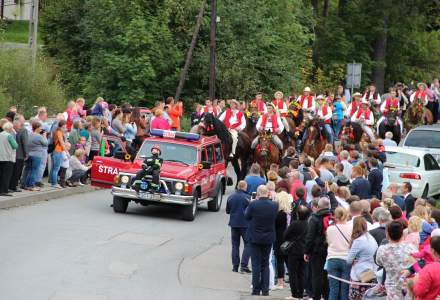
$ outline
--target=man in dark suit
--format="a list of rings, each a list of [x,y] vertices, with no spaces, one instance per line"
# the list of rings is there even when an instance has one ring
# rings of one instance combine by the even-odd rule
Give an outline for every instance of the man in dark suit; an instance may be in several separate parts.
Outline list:
[[[351,195],[355,195],[359,197],[361,200],[364,199],[370,199],[371,197],[371,187],[369,181],[364,178],[363,175],[362,168],[358,166],[354,166],[352,170],[352,178],[354,179],[350,186],[350,189]]]
[[[237,272],[240,264],[240,239],[243,239],[244,247],[241,262],[241,273],[252,273],[248,267],[250,252],[246,233],[248,225],[248,221],[245,218],[245,211],[249,204],[249,196],[246,192],[247,188],[247,183],[244,181],[240,181],[237,186],[237,191],[228,197],[226,208],[226,213],[230,215],[229,224],[231,228],[232,255],[233,272]]]
[[[381,245],[383,240],[386,239],[386,227],[388,223],[392,221],[392,218],[390,212],[386,209],[382,207],[377,207],[373,212],[372,217],[374,221],[379,223],[379,227],[376,227],[376,228],[369,231],[369,232],[373,237],[376,241],[378,245]]]
[[[371,190],[371,195],[378,198],[379,199],[381,199],[382,184],[383,180],[383,175],[382,171],[378,169],[378,162],[376,158],[371,158],[370,157],[369,162],[370,171],[368,175],[368,181],[370,182]]]
[[[410,182],[404,182],[402,188],[402,192],[404,199],[405,203],[406,213],[407,218],[411,217],[410,216],[410,215],[414,209],[416,198],[411,194],[412,190],[412,186]]]
[[[278,210],[278,204],[269,200],[269,191],[265,185],[260,185],[257,190],[257,200],[251,202],[248,207],[245,213],[246,220],[249,220],[248,235],[251,249],[252,267],[252,282],[253,288],[252,295],[260,295],[260,293],[265,296],[269,295],[269,262],[270,252],[275,239],[275,221]]]

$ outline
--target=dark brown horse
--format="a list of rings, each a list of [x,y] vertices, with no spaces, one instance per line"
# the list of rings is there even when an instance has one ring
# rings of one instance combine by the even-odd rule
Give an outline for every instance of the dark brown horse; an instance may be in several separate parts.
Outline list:
[[[327,140],[324,133],[323,134],[320,126],[322,122],[317,118],[313,118],[309,123],[306,129],[307,134],[307,138],[304,144],[304,151],[307,155],[312,157],[315,159],[321,154],[324,149],[326,144],[327,144]]]
[[[259,119],[260,115],[257,108],[252,106],[249,106],[248,110],[245,112],[246,126],[244,130],[243,131],[247,134],[251,141],[256,137],[257,137],[258,133],[256,126],[257,123]]]
[[[424,125],[429,124],[427,125],[433,124],[433,116],[430,110],[429,110],[424,106],[423,102],[419,100],[415,100],[410,106],[405,115],[405,128],[407,132],[413,128],[422,125]]]
[[[272,141],[272,133],[268,132],[262,132],[259,136],[259,142],[255,149],[255,153],[256,161],[261,167],[265,175],[269,169],[271,164],[274,163],[279,164],[280,160],[280,153],[278,148]]]
[[[400,125],[398,121],[398,110],[392,109],[390,109],[386,116],[384,121],[378,126],[378,131],[379,137],[383,139],[385,138],[385,134],[389,131],[393,133],[393,140],[398,144],[400,143],[401,135],[401,130]]]
[[[355,122],[351,122],[350,120],[346,120],[341,130],[340,137],[341,142],[347,144],[355,144],[353,145],[359,144],[361,140],[363,135],[363,131],[361,126],[359,123]]]
[[[194,127],[191,131],[197,133],[208,136],[217,135],[222,143],[223,153],[226,160],[226,168],[229,162],[231,162],[234,168],[234,170],[237,176],[237,183],[246,176],[250,164],[251,144],[251,140],[245,132],[240,132],[238,136],[238,140],[236,152],[233,158],[229,158],[232,151],[232,136],[224,124],[212,114],[209,113],[204,116],[203,121],[199,125]]]

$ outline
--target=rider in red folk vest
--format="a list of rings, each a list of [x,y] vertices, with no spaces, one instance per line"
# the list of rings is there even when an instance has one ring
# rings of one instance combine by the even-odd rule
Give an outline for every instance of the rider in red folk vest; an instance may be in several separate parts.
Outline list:
[[[365,133],[367,133],[370,138],[371,142],[375,140],[373,132],[371,128],[371,127],[374,123],[374,118],[373,114],[370,109],[370,104],[368,100],[364,99],[363,99],[361,103],[361,105],[355,114],[351,117],[351,121],[360,123],[361,126]]]
[[[256,125],[257,130],[261,133],[266,131],[266,132],[270,131],[272,134],[272,141],[282,152],[283,148],[283,144],[281,139],[276,135],[281,133],[284,129],[284,126],[279,115],[275,111],[275,106],[271,103],[267,103],[268,112],[262,115],[261,115]],[[251,147],[253,149],[255,149],[259,142],[259,135],[253,141]]]
[[[426,106],[428,103],[428,96],[426,91],[427,87],[425,83],[418,83],[417,88],[418,86],[418,90],[410,96],[410,102],[412,103],[416,100],[420,100]]]
[[[314,112],[316,108],[315,105],[315,101],[314,97],[309,93],[311,93],[311,89],[309,87],[305,87],[303,93],[297,100],[300,104],[304,112],[310,116],[310,113]]]
[[[286,116],[288,112],[288,107],[285,101],[284,100],[284,96],[282,92],[281,91],[277,91],[274,95],[276,99],[272,100],[272,104],[274,105],[276,111],[280,116],[286,131],[289,132],[289,127],[288,123],[286,119]]]
[[[348,105],[346,112],[346,117],[351,118],[357,111],[360,106],[361,102],[362,94],[361,94],[357,92],[353,94],[353,98],[352,102]]]
[[[331,125],[332,114],[332,110],[323,95],[319,95],[317,98],[317,106],[316,110],[315,115],[324,120],[324,127],[327,134],[327,137],[328,143],[333,144],[334,136],[333,131]]]
[[[398,92],[394,89],[390,89],[390,97],[387,98],[382,104],[380,108],[380,110],[383,114],[377,123],[377,132],[379,135],[379,127],[383,121],[384,121],[390,110],[400,111],[400,105],[399,101],[396,97]],[[403,124],[400,118],[398,116],[397,121],[400,126],[401,131],[403,132]]]
[[[208,114],[206,113],[211,113],[216,117],[218,117],[218,110],[216,106],[213,106],[211,99],[207,99],[205,102],[205,107],[203,109],[203,113]]]
[[[255,99],[251,101],[251,106],[256,107],[257,107],[259,113],[265,113],[267,112],[267,108],[265,102],[264,104],[263,96],[261,92],[259,92],[258,94],[257,92]]]
[[[220,121],[224,122],[224,123],[228,130],[231,134],[233,142],[232,145],[232,150],[230,156],[232,158],[235,154],[238,141],[238,133],[243,130],[246,126],[246,122],[244,114],[238,109],[240,104],[237,100],[233,99],[230,102],[230,108],[225,111],[225,113],[221,114],[219,118]]]

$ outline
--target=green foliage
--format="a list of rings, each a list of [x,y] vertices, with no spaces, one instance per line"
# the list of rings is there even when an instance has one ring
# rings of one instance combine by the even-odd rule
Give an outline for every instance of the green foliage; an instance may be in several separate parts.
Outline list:
[[[160,1],[135,0],[125,1],[97,0],[62,0],[49,2],[42,15],[42,26],[47,53],[55,58],[60,67],[62,79],[70,96],[84,95],[90,99],[100,95],[116,103],[125,102],[151,104],[156,100],[174,94],[180,72],[196,21],[195,17],[201,4],[200,0],[178,1],[174,0]],[[218,96],[248,99],[259,89],[272,93],[276,88],[288,92],[299,80],[298,67],[304,60],[306,51],[311,38],[300,19],[304,17],[301,10],[302,4],[301,0],[259,1],[244,0],[240,1],[219,1],[218,11],[221,21],[218,25],[218,45],[217,86]],[[209,51],[209,9],[207,9],[190,73],[183,94],[183,98],[202,99],[207,96]]]
[[[65,97],[59,83],[54,76],[50,63],[46,60],[38,60],[35,67],[35,73],[33,73],[31,62],[28,51],[22,51],[12,50],[8,51],[4,49],[0,51],[0,112],[3,113],[12,105],[17,106],[18,110],[29,117],[34,113],[34,106],[41,106],[43,105],[48,107],[49,112],[54,113],[61,111],[65,104]]]

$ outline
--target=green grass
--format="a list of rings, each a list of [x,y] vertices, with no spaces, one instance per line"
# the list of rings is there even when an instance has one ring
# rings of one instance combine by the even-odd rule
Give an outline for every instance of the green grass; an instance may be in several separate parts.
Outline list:
[[[28,43],[29,27],[29,21],[7,21],[1,26],[2,30],[0,32],[0,40],[5,42],[18,43]],[[41,44],[41,38],[38,34],[38,43]]]

